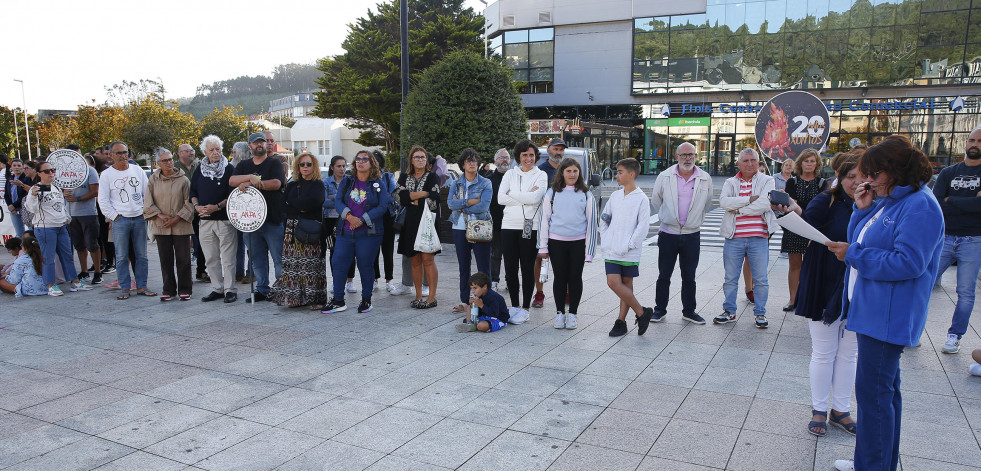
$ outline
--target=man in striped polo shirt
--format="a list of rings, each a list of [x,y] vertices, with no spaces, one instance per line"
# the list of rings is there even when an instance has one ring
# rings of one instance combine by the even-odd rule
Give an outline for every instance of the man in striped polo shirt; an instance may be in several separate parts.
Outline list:
[[[776,219],[769,202],[769,192],[774,189],[774,179],[759,171],[760,159],[758,153],[749,147],[739,153],[737,163],[739,171],[737,175],[725,181],[720,198],[720,207],[726,211],[720,227],[720,233],[725,239],[723,255],[725,273],[724,288],[725,300],[723,306],[724,312],[713,320],[717,325],[735,321],[738,282],[744,258],[748,258],[753,277],[755,300],[754,310],[756,327],[763,329],[768,327],[765,308],[768,294],[767,271],[769,253],[768,238],[777,228]]]

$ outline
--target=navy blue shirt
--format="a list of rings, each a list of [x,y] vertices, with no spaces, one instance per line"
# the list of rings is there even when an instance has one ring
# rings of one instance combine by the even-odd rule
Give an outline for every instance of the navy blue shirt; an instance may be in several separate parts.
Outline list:
[[[479,316],[484,317],[493,317],[505,322],[509,321],[510,315],[507,305],[502,295],[493,290],[488,289],[487,293],[481,298],[484,304],[483,308],[479,309]]]
[[[225,168],[222,178],[217,180],[204,177],[201,172],[201,165],[197,166],[191,178],[190,191],[189,195],[191,199],[197,198],[198,205],[204,206],[212,204],[218,205],[218,203],[227,199],[232,189],[229,182],[232,175],[234,167],[228,164]],[[226,208],[222,208],[210,215],[201,217],[202,220],[228,220]]]
[[[547,177],[547,185],[551,186],[554,179],[557,168],[551,165],[550,160],[546,159],[545,161],[541,163],[538,167],[546,173]]]

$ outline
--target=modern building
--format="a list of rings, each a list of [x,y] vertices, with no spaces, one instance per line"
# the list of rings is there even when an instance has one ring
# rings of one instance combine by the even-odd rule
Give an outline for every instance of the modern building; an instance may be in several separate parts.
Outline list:
[[[284,117],[297,118],[301,117],[312,116],[312,112],[316,105],[315,90],[307,90],[305,91],[296,93],[269,102],[269,119],[273,121],[280,116]]]
[[[674,150],[682,140],[696,144],[706,169],[715,174],[731,174],[736,150],[753,145],[756,113],[774,96],[788,90],[807,90],[823,101],[829,111],[831,132],[825,155],[848,149],[854,138],[871,145],[889,134],[904,133],[940,167],[962,159],[967,134],[981,122],[978,100],[981,88],[981,0],[696,0],[683,2],[664,0],[499,0],[486,8],[487,32],[493,50],[507,59],[516,80],[523,82],[522,94],[530,119],[579,121],[571,133],[568,125],[561,133],[571,144],[594,147],[607,167],[626,155],[641,158],[645,172],[655,173],[673,163]]]
[[[351,161],[357,152],[364,149],[371,150],[379,149],[375,147],[364,147],[354,141],[360,136],[360,130],[348,128],[346,120],[340,119],[324,119],[313,117],[303,117],[297,119],[291,130],[292,148],[295,154],[310,152],[316,155],[323,166],[333,155],[341,155]]]

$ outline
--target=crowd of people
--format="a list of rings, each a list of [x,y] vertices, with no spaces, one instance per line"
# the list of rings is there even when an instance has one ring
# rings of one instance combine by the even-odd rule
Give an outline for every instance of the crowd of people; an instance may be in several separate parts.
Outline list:
[[[55,170],[49,162],[4,162],[6,203],[18,235],[5,243],[15,262],[1,268],[0,289],[18,295],[64,295],[57,282],[56,260],[70,291],[85,291],[103,283],[102,274],[115,272],[120,301],[137,295],[189,301],[193,291],[192,258],[197,258],[199,280],[209,282],[211,290],[200,301],[237,302],[237,283],[255,281],[248,300],[336,313],[347,309],[346,293],[355,293],[355,269],[361,274],[359,313],[369,312],[382,275],[391,296],[412,292],[411,309],[437,308],[439,221],[445,216],[450,222],[459,271],[459,300],[452,312],[465,314],[456,330],[491,332],[529,320],[531,308],[544,305],[543,273],[551,265],[556,329],[577,329],[585,265],[602,253],[607,284],[620,300],[610,337],[627,334],[629,312],[640,336],[667,317],[670,286],[675,263],[681,268],[681,320],[702,325],[695,298],[701,227],[712,206],[713,183],[707,172],[695,166],[696,146],[684,142],[676,148],[677,164],[659,174],[651,191],[636,186],[641,164],[629,158],[616,163],[617,189],[600,209],[578,160],[564,157],[565,141],[552,139],[541,162],[538,145],[526,139],[494,154],[494,167],[482,167],[479,153],[465,148],[457,160],[463,174],[447,182],[446,162],[420,146],[410,148],[408,169],[398,177],[386,171],[384,154],[363,150],[354,155],[351,171],[342,155],[322,163],[311,152],[288,158],[277,155],[271,133],[253,133],[226,158],[220,138],[207,135],[198,146],[205,157],[199,161],[189,143],[179,147],[177,159],[167,148],[156,151],[157,169],[148,176],[125,143],[116,141],[89,154],[89,174],[81,187],[66,191],[53,186]],[[957,304],[942,352],[956,354],[969,323],[981,261],[981,194],[969,182],[981,182],[981,126],[969,135],[964,161],[942,170],[930,192],[932,167],[927,157],[904,136],[890,136],[870,147],[861,146],[830,159],[834,180],[821,178],[822,159],[816,150],[805,150],[773,177],[765,174],[756,150],[743,148],[736,161],[738,173],[724,182],[721,193],[724,276],[722,313],[712,319],[716,325],[737,322],[738,277],[748,268],[747,289],[756,328],[767,329],[769,239],[778,229],[777,215],[795,213],[829,239],[824,245],[785,230],[781,252],[788,254],[789,303],[782,309],[807,319],[812,343],[810,374],[812,409],[806,431],[817,436],[827,435],[829,423],[857,437],[854,461],[836,461],[837,469],[896,469],[901,411],[899,358],[904,348],[918,346],[925,326],[931,292],[949,266],[957,262]],[[654,306],[644,306],[632,292],[650,227],[651,206],[660,219]],[[262,225],[249,233],[236,230],[226,209],[230,197],[251,187],[260,193],[268,208]],[[147,237],[156,241],[163,287],[159,295],[148,287]],[[395,252],[402,256],[402,280],[392,279]],[[498,293],[502,260],[509,301]],[[445,186],[450,213],[442,216],[440,191]],[[773,191],[787,193],[790,204],[771,202]],[[852,390],[858,400],[857,420],[850,415]],[[974,364],[970,373],[981,375],[981,365]],[[76,271],[72,247],[83,270]]]

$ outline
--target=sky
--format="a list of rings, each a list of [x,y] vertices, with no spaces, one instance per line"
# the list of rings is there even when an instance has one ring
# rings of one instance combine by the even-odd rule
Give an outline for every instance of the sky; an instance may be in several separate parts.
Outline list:
[[[151,2],[144,0],[14,0],[4,5],[4,67],[0,68],[0,104],[12,108],[25,106],[32,115],[39,109],[74,109],[81,104],[103,103],[106,99],[105,88],[124,81],[162,80],[169,98],[193,96],[198,85],[245,75],[271,75],[274,66],[289,63],[313,63],[319,58],[342,53],[341,45],[348,32],[347,25],[366,15],[381,0],[285,0],[267,1],[245,0],[170,0]],[[465,5],[480,13],[484,7],[478,0],[465,0]]]

